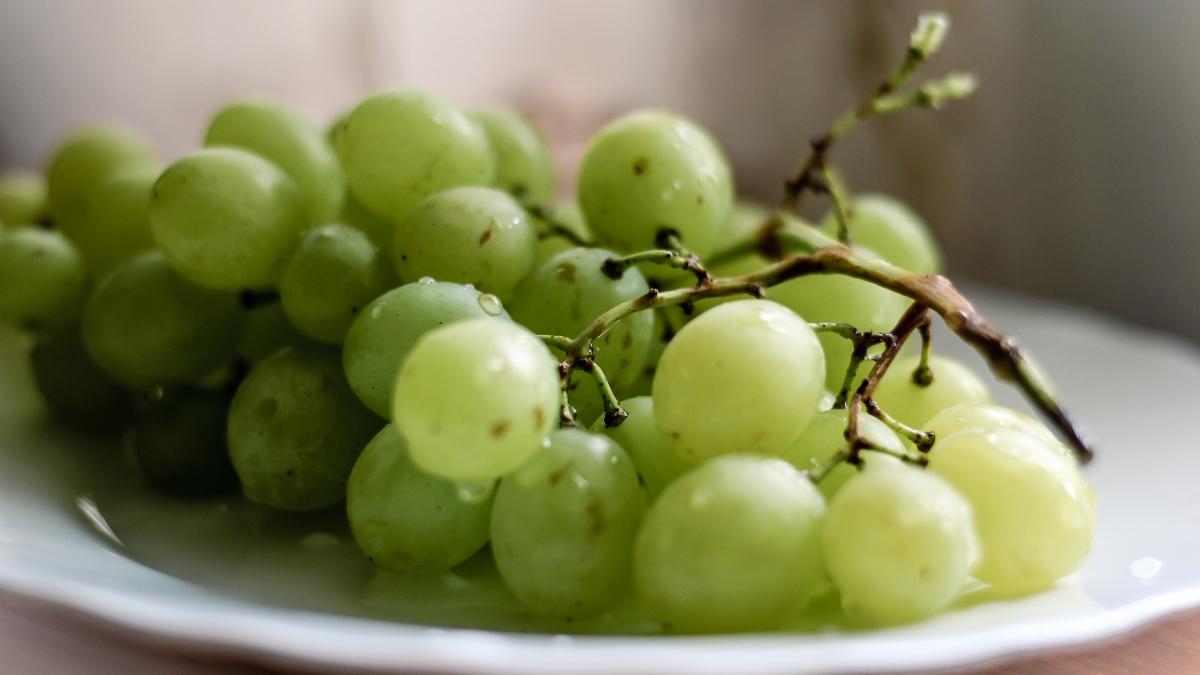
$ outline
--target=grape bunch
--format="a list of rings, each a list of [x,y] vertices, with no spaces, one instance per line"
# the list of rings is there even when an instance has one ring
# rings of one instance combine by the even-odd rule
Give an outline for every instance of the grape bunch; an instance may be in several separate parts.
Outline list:
[[[1081,566],[1091,543],[1095,499],[1079,471],[1077,438],[1036,374],[1007,340],[994,350],[1066,435],[1066,442],[1031,416],[992,404],[988,387],[961,364],[931,351],[930,310],[978,345],[992,338],[982,320],[953,324],[955,297],[940,282],[941,254],[920,217],[893,197],[850,193],[828,162],[828,146],[864,118],[910,107],[934,107],[969,90],[958,75],[894,94],[940,42],[945,19],[924,17],[890,85],[832,127],[791,180],[782,210],[736,199],[731,167],[716,139],[693,121],[666,111],[635,111],[608,124],[593,137],[579,169],[576,199],[556,201],[550,150],[530,122],[509,109],[466,111],[432,92],[403,87],[372,94],[323,131],[278,102],[245,99],[217,111],[199,149],[164,165],[141,136],[113,127],[85,128],[64,139],[43,173],[10,173],[0,183],[0,318],[31,333],[34,379],[51,411],[75,430],[130,433],[145,483],[178,496],[205,497],[235,489],[265,508],[307,513],[343,503],[356,544],[381,570],[398,574],[442,573],[477,555],[489,556],[508,588],[533,613],[574,619],[602,614],[629,596],[668,633],[778,630],[823,598],[836,597],[848,619],[873,626],[915,621],[947,609],[968,589],[986,584],[1002,595],[1043,591]],[[828,196],[833,206],[817,225],[801,219],[793,208],[806,190]],[[903,349],[912,334],[922,338],[919,353]]]

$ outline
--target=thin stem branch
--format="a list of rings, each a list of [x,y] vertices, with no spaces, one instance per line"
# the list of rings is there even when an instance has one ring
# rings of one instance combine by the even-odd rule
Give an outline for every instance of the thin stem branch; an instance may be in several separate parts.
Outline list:
[[[864,402],[867,413],[881,421],[899,435],[913,443],[921,453],[926,453],[932,448],[936,438],[932,432],[916,429],[907,425],[893,417],[881,408],[874,400],[870,399]]]
[[[930,365],[932,346],[932,330],[930,324],[924,324],[919,329],[920,336],[922,341],[921,353],[918,365],[911,375],[911,381],[918,386],[924,387],[930,385],[934,379],[934,374]]]
[[[547,346],[564,353],[568,352],[571,348],[572,344],[572,339],[563,336],[538,334],[537,337],[543,341]]]
[[[851,244],[850,225],[852,214],[852,207],[847,189],[843,179],[838,172],[831,167],[825,166],[821,171],[824,188],[834,207],[834,212],[838,227],[838,241],[844,244]]]
[[[628,418],[629,414],[620,404],[604,372],[593,359],[582,359],[576,364],[576,368],[590,374],[594,379],[602,400],[604,408],[604,418],[605,426],[610,428],[618,426]]]

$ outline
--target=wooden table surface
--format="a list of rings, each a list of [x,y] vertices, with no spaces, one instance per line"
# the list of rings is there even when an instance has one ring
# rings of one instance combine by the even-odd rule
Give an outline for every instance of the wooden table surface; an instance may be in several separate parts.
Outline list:
[[[43,608],[8,602],[0,606],[0,674],[51,675],[83,673],[133,675],[168,673],[175,675],[255,675],[292,672],[247,662],[185,656],[166,648],[140,644],[134,639]],[[1104,644],[1057,652],[1015,657],[1002,662],[959,671],[965,675],[1076,675],[1173,674],[1200,673],[1200,611],[1169,618],[1135,633]]]

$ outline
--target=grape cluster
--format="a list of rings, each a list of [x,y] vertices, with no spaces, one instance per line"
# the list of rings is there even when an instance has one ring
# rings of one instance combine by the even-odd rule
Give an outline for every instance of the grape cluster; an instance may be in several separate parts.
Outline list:
[[[875,361],[846,376],[853,347],[843,334],[813,329],[818,322],[836,322],[887,333],[909,306],[906,298],[867,281],[838,275],[801,276],[760,291],[758,298],[710,297],[673,312],[653,305],[659,294],[762,268],[771,259],[755,246],[770,211],[735,198],[731,168],[715,139],[689,119],[663,111],[635,112],[601,129],[582,158],[575,202],[557,203],[549,150],[529,121],[506,109],[469,112],[430,92],[400,88],[369,96],[323,132],[283,105],[258,99],[234,103],[215,114],[200,149],[164,166],[140,137],[123,129],[91,127],[67,137],[42,174],[13,173],[0,181],[0,317],[34,335],[33,372],[50,410],[71,426],[100,433],[129,428],[145,482],[157,489],[193,498],[235,489],[264,507],[304,513],[342,503],[358,547],[383,570],[404,574],[442,573],[487,549],[506,585],[532,612],[574,618],[603,613],[629,594],[670,633],[774,630],[802,615],[813,600],[836,593],[848,616],[871,625],[913,621],[945,609],[974,582],[1013,594],[1043,590],[1081,565],[1092,539],[1093,499],[1073,457],[1049,430],[1019,412],[991,405],[987,387],[960,364],[936,355],[901,357],[878,382],[871,403],[887,413],[857,419],[858,451],[846,452],[850,416],[843,383],[857,387]],[[936,274],[942,261],[931,235],[913,211],[887,196],[854,197],[848,224],[826,216],[825,231],[847,227],[858,250],[921,274]],[[622,303],[644,303],[590,334],[586,332]],[[914,428],[932,433],[933,448],[914,446]],[[815,227],[786,216],[781,229]]]

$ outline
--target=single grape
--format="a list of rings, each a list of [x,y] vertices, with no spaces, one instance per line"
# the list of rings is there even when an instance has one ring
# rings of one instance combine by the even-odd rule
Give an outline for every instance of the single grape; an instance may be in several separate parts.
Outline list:
[[[230,410],[227,428],[229,452],[244,492],[251,501],[286,511],[310,511],[334,504],[344,498],[348,477],[362,449],[384,424],[355,398],[345,381],[335,350],[286,348],[256,365],[238,388]]]
[[[345,178],[331,146],[319,129],[296,112],[276,102],[265,100],[242,100],[223,107],[212,119],[204,140],[205,147],[235,147],[252,152],[276,164],[295,182],[304,198],[309,222],[318,225],[336,220],[341,212],[346,192]]]
[[[87,353],[77,326],[71,326],[39,337],[31,353],[31,363],[34,380],[51,414],[73,429],[102,432],[120,431],[132,419],[134,407],[131,394],[96,366]]]
[[[151,202],[150,219],[152,234],[174,268],[195,283],[218,289],[260,288],[271,285],[277,265],[296,241],[305,222],[304,201],[294,182],[276,166],[255,154],[232,148],[211,148],[194,152],[170,165],[154,185]]]
[[[591,234],[587,226],[581,209],[575,200],[562,201],[550,211],[549,215],[553,222],[570,231],[581,241],[591,241]],[[555,255],[562,252],[577,247],[577,243],[562,235],[552,234],[542,234],[539,238],[535,254],[535,265],[539,265]],[[539,231],[547,230],[550,225],[543,223],[538,226]]]
[[[376,245],[379,249],[390,257],[394,240],[396,225],[367,209],[353,194],[348,194],[346,199],[341,218],[342,221],[367,235]]]
[[[426,279],[388,291],[365,307],[354,320],[346,334],[343,346],[343,364],[349,384],[361,401],[381,417],[389,417],[392,412],[392,399],[396,378],[403,363],[419,339],[433,329],[464,319],[490,317],[509,318],[501,302],[494,296],[460,284],[434,281]]]
[[[113,171],[91,191],[87,213],[68,234],[79,250],[93,275],[99,278],[132,258],[153,248],[154,244],[149,225],[149,211],[152,188],[161,171],[157,165],[149,162],[141,162]]]
[[[849,227],[850,241],[857,246],[864,246],[893,264],[919,274],[935,274],[941,271],[942,265],[940,251],[931,233],[919,216],[903,203],[885,194],[859,194],[852,199]],[[831,235],[836,235],[838,226],[836,215],[831,209],[821,221],[822,228]]]
[[[978,546],[969,504],[955,489],[934,474],[906,466],[878,470],[869,467],[847,481],[830,503],[820,532],[825,564],[848,614],[879,624],[903,623],[927,617],[945,608],[964,587],[977,556]]]
[[[536,333],[574,337],[599,315],[619,303],[645,295],[650,287],[637,269],[627,269],[619,280],[610,279],[602,270],[603,263],[617,254],[602,249],[574,248],[559,254],[541,264],[521,282],[507,305],[514,319]],[[649,311],[628,316],[595,342],[598,349],[596,360],[617,393],[625,392],[641,372],[653,335],[653,316]],[[577,371],[573,376],[574,388],[569,395],[582,420],[591,420],[603,410],[600,396],[591,375]]]
[[[818,537],[825,503],[816,488],[799,472],[782,460],[753,456],[719,457],[683,475],[669,486],[650,507],[637,534],[633,555],[634,576],[638,597],[669,632],[696,633],[764,630],[775,628],[802,608],[825,582]]]
[[[485,133],[464,112],[440,96],[412,88],[400,88],[377,93],[362,101],[345,119],[336,135],[338,155],[345,170],[351,191],[368,208],[395,223],[400,223],[423,198],[455,186],[492,184],[494,174],[494,158]]]
[[[838,450],[846,445],[844,434],[847,424],[848,412],[845,408],[830,410],[817,414],[804,431],[783,453],[782,457],[798,469],[809,470],[828,462]],[[865,451],[861,454],[867,464],[885,464],[898,465],[901,461],[889,453],[904,453],[908,451],[902,440],[884,423],[863,412],[859,415],[859,433],[865,439],[884,452]],[[817,486],[827,500],[831,499],[856,472],[856,467],[842,461],[825,476]]]
[[[926,422],[944,409],[961,404],[988,404],[991,399],[985,384],[962,364],[948,358],[935,355],[930,357],[929,366],[933,374],[933,381],[924,387],[913,381],[913,374],[919,363],[919,357],[915,356],[896,360],[885,374],[875,392],[873,398],[885,411],[900,421],[911,426],[923,427]]]
[[[694,461],[735,452],[778,454],[788,447],[809,424],[824,389],[824,358],[815,334],[804,320],[781,305],[766,300],[741,300],[716,307],[686,324],[664,350],[652,385],[657,425],[682,456]]]
[[[1021,412],[998,405],[983,403],[966,403],[945,408],[921,425],[923,429],[933,433],[936,439],[942,439],[960,430],[978,428],[989,430],[1000,428],[1014,429],[1042,439],[1058,448],[1061,452],[1070,455],[1070,450],[1060,442],[1051,431],[1035,419]]]
[[[315,228],[307,232],[283,266],[278,285],[282,306],[291,322],[306,335],[318,341],[336,344],[342,341],[350,325],[360,310],[386,290],[389,279],[386,261],[366,235],[346,225],[333,224]]]
[[[70,236],[76,224],[84,220],[88,207],[88,200],[93,189],[114,171],[125,166],[146,162],[155,162],[154,154],[143,138],[131,131],[120,127],[96,126],[79,129],[64,140],[53,155],[46,173],[48,199],[57,226]]]
[[[268,302],[251,307],[246,313],[241,334],[236,345],[236,355],[250,365],[254,365],[285,347],[303,347],[316,345],[308,337],[298,331],[287,317],[280,302]]]
[[[82,259],[75,247],[59,233],[32,228],[22,228],[0,237],[0,320],[35,330],[59,327],[76,321],[85,298],[87,278]]]
[[[423,472],[413,464],[402,438],[392,425],[387,425],[367,444],[354,466],[347,488],[347,512],[351,529],[360,549],[381,568],[400,573],[429,573],[447,570],[467,559],[487,543],[492,502],[490,498],[477,501],[461,499],[458,486],[444,479]]]
[[[547,204],[553,196],[555,191],[554,171],[550,152],[541,134],[532,123],[514,110],[502,108],[487,108],[472,112],[470,116],[485,133],[496,159],[494,184],[526,203]]]
[[[403,279],[416,279],[428,276],[439,280],[471,284],[504,300],[510,297],[516,285],[533,267],[537,240],[532,223],[522,207],[508,194],[495,189],[480,187],[457,187],[432,195],[416,206],[396,230],[392,252],[396,269]]]
[[[569,428],[551,433],[549,446],[500,482],[491,520],[492,551],[502,579],[524,604],[538,613],[575,617],[594,615],[615,603],[629,585],[631,544],[646,504],[632,463],[620,446],[603,436]]]
[[[168,391],[162,400],[153,402],[142,410],[134,430],[134,446],[139,465],[149,485],[168,494],[200,497],[224,493],[236,485],[236,478],[230,460],[225,437],[225,425],[230,403],[229,395],[218,390],[184,389]]]
[[[42,174],[32,171],[13,170],[0,173],[0,223],[8,223],[14,226],[32,225],[42,222],[49,214],[46,181]]]
[[[233,358],[244,314],[236,294],[199,287],[184,279],[169,266],[160,252],[151,252],[136,258],[118,268],[101,282],[86,306],[83,319],[83,337],[89,353],[99,366],[117,380],[136,388],[167,384],[190,384]]]
[[[409,446],[413,462],[425,471],[462,483],[488,482],[518,467],[540,450],[558,420],[560,393],[556,361],[536,336],[512,322],[492,317],[459,321],[424,334],[411,350],[400,371],[393,396],[393,420]]]
[[[621,401],[621,406],[629,414],[622,424],[614,427],[606,427],[602,416],[591,425],[594,431],[605,434],[626,450],[633,462],[639,481],[650,500],[654,499],[674,480],[691,468],[693,464],[677,454],[667,438],[662,435],[655,422],[653,398],[647,396],[639,396]]]
[[[601,241],[620,251],[629,252],[657,248],[656,237],[664,229],[676,230],[685,246],[702,258],[711,252],[722,236],[733,200],[733,187],[730,167],[721,149],[708,133],[687,119],[666,112],[644,111],[625,116],[608,125],[592,139],[581,163],[578,181],[579,200],[589,226]]]
[[[1030,593],[1050,587],[1057,579],[1078,569],[1086,557],[1093,539],[1094,497],[1073,459],[1061,452],[1057,443],[1012,428],[958,430],[939,440],[930,456],[929,469],[959,490],[972,505],[983,554],[974,575],[1003,593]]]
[[[632,384],[626,388],[629,396],[650,396],[652,389],[653,379],[663,352],[666,346],[674,335],[673,330],[667,328],[668,319],[664,318],[664,312],[671,312],[679,309],[675,307],[666,307],[659,311],[652,312],[653,317],[653,326],[652,335],[644,364],[639,374]]]

